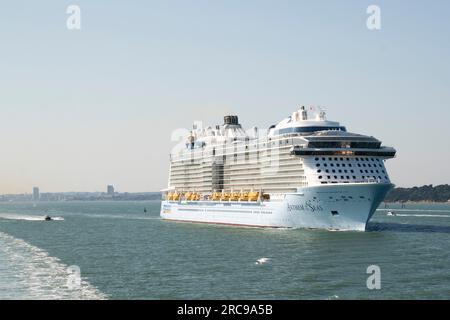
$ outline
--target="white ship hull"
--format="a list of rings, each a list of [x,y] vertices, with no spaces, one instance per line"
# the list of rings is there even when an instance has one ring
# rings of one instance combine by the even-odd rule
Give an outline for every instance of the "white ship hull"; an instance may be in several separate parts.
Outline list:
[[[364,231],[368,222],[383,199],[393,185],[389,183],[352,183],[350,184],[341,184],[327,185],[299,188],[297,193],[286,194],[282,200],[276,201],[254,202],[180,201],[163,201],[161,205],[161,217],[166,220],[254,227],[289,228],[312,228],[316,229]]]

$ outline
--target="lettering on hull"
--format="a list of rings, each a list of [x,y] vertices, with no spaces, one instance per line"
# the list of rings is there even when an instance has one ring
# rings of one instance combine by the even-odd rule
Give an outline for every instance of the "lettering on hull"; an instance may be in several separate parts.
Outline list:
[[[315,213],[313,212],[320,212],[324,210],[322,206],[320,204],[316,204],[312,202],[314,201],[309,200],[302,204],[291,204],[287,203],[287,206],[288,212],[299,211],[303,211]]]

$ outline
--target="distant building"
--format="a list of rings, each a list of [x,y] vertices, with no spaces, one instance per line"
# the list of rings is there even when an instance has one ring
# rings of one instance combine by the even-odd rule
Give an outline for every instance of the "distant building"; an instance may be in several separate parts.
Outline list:
[[[107,194],[113,196],[114,194],[114,189],[113,185],[108,185],[107,188]]]
[[[40,192],[38,187],[34,187],[33,190],[33,201],[39,201],[40,197]]]

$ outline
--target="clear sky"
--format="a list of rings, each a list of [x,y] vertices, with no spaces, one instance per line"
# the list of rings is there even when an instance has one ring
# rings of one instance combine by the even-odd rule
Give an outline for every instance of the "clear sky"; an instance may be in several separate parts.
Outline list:
[[[397,149],[399,155],[387,164],[393,182],[399,186],[450,183],[450,1],[377,1],[351,0],[341,1],[259,0],[127,1],[59,0],[25,1],[15,0],[2,3],[0,13],[0,193],[31,192],[32,186],[40,186],[41,192],[106,190],[106,184],[113,184],[118,191],[156,191],[166,187],[168,175],[168,154],[176,142],[169,141],[175,128],[189,128],[195,119],[210,124],[220,123],[225,113],[237,113],[243,126],[267,127],[289,115],[301,105],[326,105],[329,120],[339,120],[350,131],[373,135]],[[81,7],[81,30],[67,30],[67,7],[73,3]],[[366,8],[373,3],[381,8],[381,30],[368,30]]]

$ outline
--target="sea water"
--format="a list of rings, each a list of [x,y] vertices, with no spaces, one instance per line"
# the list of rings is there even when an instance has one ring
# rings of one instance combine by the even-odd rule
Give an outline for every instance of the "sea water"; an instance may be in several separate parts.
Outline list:
[[[369,223],[367,232],[334,232],[317,230],[257,229],[162,221],[159,217],[160,202],[46,202],[0,203],[0,299],[393,299],[450,299],[450,204],[407,204],[404,209],[398,205],[382,206]],[[380,289],[369,289],[368,282],[370,266],[379,266]],[[69,282],[71,268],[78,268],[82,280],[75,286]],[[45,215],[55,217],[56,221],[42,221]],[[387,215],[388,210],[394,211],[396,216]]]

